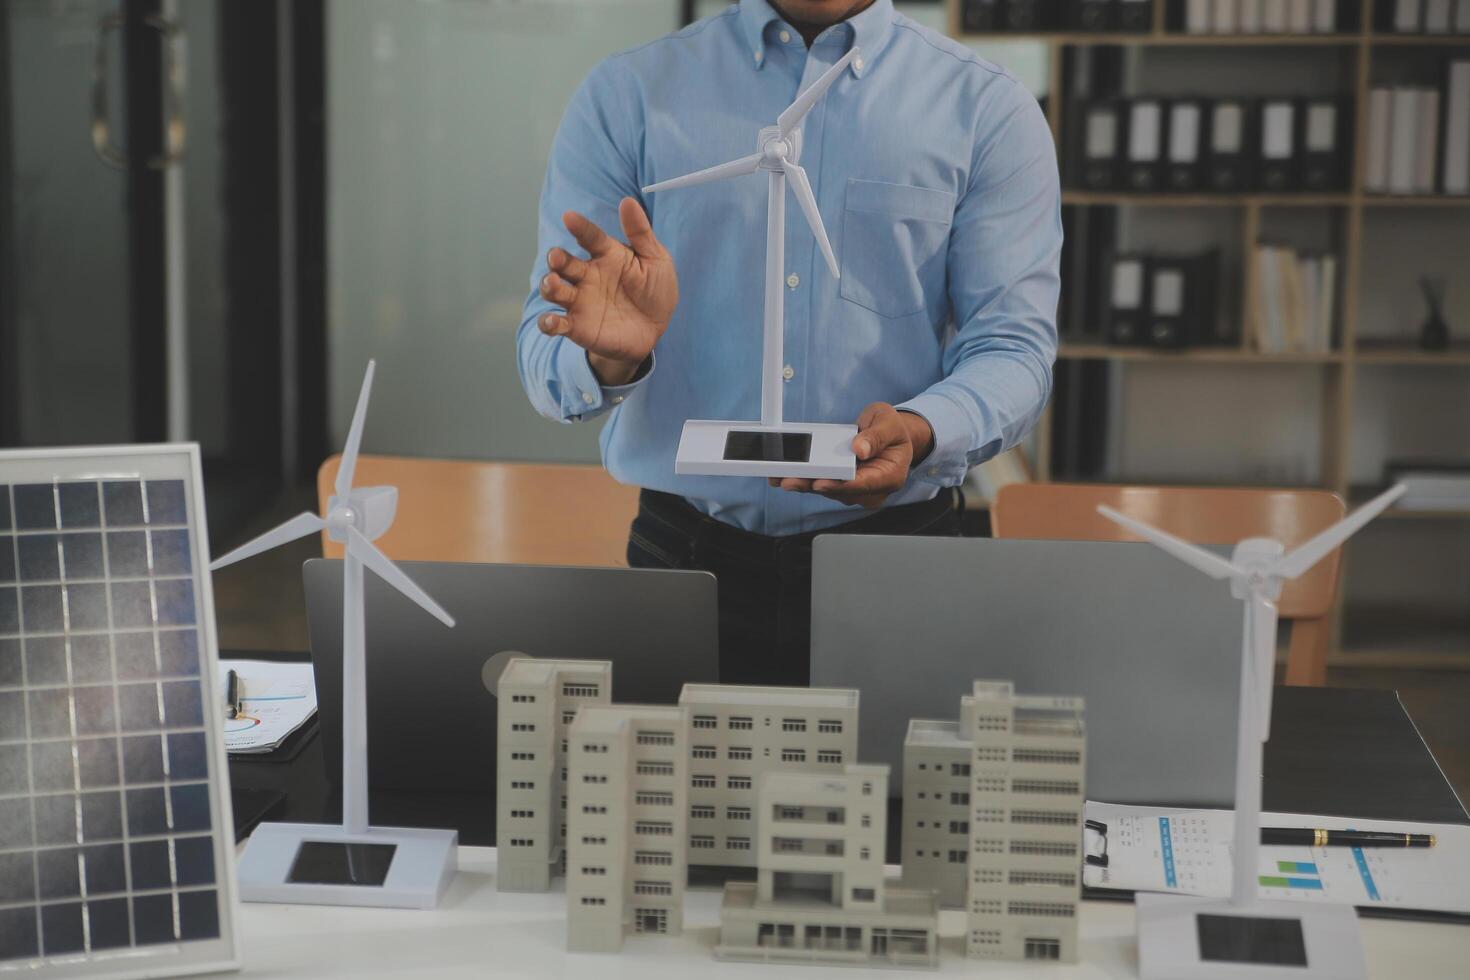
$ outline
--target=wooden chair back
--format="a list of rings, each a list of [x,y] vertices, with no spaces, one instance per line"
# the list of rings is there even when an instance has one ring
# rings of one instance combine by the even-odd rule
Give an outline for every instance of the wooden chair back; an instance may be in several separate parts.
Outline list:
[[[601,466],[465,461],[362,455],[353,481],[359,486],[392,485],[399,489],[397,516],[391,529],[375,543],[392,559],[411,560],[587,566],[625,566],[629,526],[637,510],[638,488],[617,483]],[[319,503],[324,510],[332,492],[341,456],[333,455],[322,465],[317,476]],[[342,546],[322,536],[325,557],[341,558]]]
[[[1343,518],[1346,510],[1341,499],[1331,492],[1312,490],[1230,489],[1040,483],[1003,486],[991,506],[992,533],[995,537],[1095,541],[1136,541],[1141,539],[1096,512],[1102,503],[1196,544],[1233,544],[1246,537],[1273,537],[1291,549]],[[1340,577],[1340,548],[1299,579],[1285,584],[1278,605],[1280,616],[1291,623],[1286,679],[1288,684],[1321,685],[1325,680],[1331,617]]]

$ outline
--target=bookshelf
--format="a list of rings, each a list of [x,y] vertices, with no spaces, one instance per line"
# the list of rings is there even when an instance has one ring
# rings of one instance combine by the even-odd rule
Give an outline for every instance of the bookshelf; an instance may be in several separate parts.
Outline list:
[[[1400,196],[1366,193],[1363,184],[1368,148],[1368,98],[1377,57],[1415,57],[1412,48],[1459,49],[1470,55],[1470,35],[1388,35],[1374,32],[1374,0],[1364,0],[1358,30],[1328,35],[1190,35],[1167,28],[1166,0],[1155,0],[1152,31],[1135,33],[1086,33],[1070,32],[967,34],[961,31],[960,0],[946,0],[950,35],[970,43],[1027,42],[1046,46],[1049,69],[1047,117],[1060,154],[1065,152],[1063,116],[1068,107],[1063,88],[1063,60],[1069,50],[1098,47],[1261,49],[1336,49],[1345,60],[1342,89],[1355,120],[1351,188],[1347,193],[1244,193],[1140,194],[1063,189],[1063,207],[1138,209],[1234,209],[1239,216],[1239,295],[1233,305],[1248,322],[1255,283],[1254,263],[1244,260],[1261,236],[1264,219],[1277,209],[1319,209],[1334,224],[1340,270],[1336,348],[1331,351],[1267,354],[1250,347],[1251,323],[1244,322],[1239,346],[1163,350],[1063,341],[1058,362],[1093,361],[1122,365],[1190,365],[1206,371],[1212,365],[1320,373],[1321,401],[1317,434],[1319,484],[1354,504],[1367,498],[1373,488],[1353,485],[1354,422],[1365,371],[1426,372],[1463,371],[1463,383],[1470,386],[1470,344],[1461,342],[1439,353],[1358,336],[1365,291],[1363,276],[1368,218],[1401,209],[1408,218],[1470,208],[1470,197],[1436,195]],[[1470,613],[1461,616],[1347,601],[1354,569],[1345,554],[1331,663],[1343,666],[1389,666],[1470,670]],[[1382,534],[1425,533],[1455,535],[1470,532],[1470,508],[1424,511],[1390,510]],[[1035,471],[1038,479],[1050,480],[1055,419],[1049,407],[1036,431]],[[1127,385],[1125,373],[1115,375],[1117,384]]]

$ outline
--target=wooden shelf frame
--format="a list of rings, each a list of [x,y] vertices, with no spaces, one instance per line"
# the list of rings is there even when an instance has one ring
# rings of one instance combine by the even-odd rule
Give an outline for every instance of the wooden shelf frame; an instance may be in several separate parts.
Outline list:
[[[1367,161],[1368,101],[1375,51],[1407,47],[1470,47],[1470,35],[1391,35],[1373,31],[1375,0],[1363,0],[1359,31],[1329,35],[1188,35],[1165,29],[1165,0],[1155,0],[1153,30],[1137,34],[1063,32],[973,35],[960,32],[960,0],[946,0],[951,35],[967,42],[1040,42],[1048,47],[1049,71],[1048,121],[1060,155],[1064,150],[1063,58],[1067,48],[1096,46],[1167,47],[1336,48],[1352,54],[1351,102],[1355,116],[1351,189],[1342,193],[1139,194],[1063,190],[1062,204],[1074,207],[1170,207],[1237,208],[1242,211],[1241,311],[1249,319],[1255,286],[1253,264],[1247,260],[1259,238],[1262,211],[1273,208],[1320,208],[1337,210],[1340,266],[1336,350],[1267,355],[1247,346],[1251,323],[1244,323],[1241,347],[1166,351],[1064,342],[1058,360],[1091,359],[1152,365],[1172,363],[1266,365],[1324,372],[1319,442],[1321,485],[1348,500],[1362,499],[1349,484],[1355,390],[1359,368],[1470,368],[1470,347],[1436,352],[1359,341],[1365,214],[1395,208],[1470,207],[1470,196],[1393,196],[1367,193],[1362,185]],[[1393,650],[1340,649],[1344,586],[1335,615],[1333,663],[1392,663]],[[1410,511],[1395,508],[1384,515],[1390,522],[1444,521],[1451,530],[1470,520],[1470,510]],[[1037,479],[1051,479],[1050,454],[1055,419],[1048,407],[1037,429]],[[1466,649],[1430,656],[1435,664],[1470,669]],[[1424,657],[1423,651],[1406,647],[1404,666]],[[1343,577],[1351,571],[1344,555]]]

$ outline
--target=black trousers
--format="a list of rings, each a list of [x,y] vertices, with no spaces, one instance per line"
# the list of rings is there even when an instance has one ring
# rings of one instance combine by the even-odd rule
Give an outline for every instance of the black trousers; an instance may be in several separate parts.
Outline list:
[[[962,499],[958,491],[944,490],[932,501],[886,508],[825,531],[775,537],[744,531],[705,516],[679,496],[644,490],[631,528],[627,557],[631,568],[701,569],[717,576],[719,595],[719,670],[721,683],[734,684],[807,686],[810,680],[810,650],[812,543],[817,534],[867,534],[959,536]],[[875,587],[881,588],[883,570],[873,569]]]

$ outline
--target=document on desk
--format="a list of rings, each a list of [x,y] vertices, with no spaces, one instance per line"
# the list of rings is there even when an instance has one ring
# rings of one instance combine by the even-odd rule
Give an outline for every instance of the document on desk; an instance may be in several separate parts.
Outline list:
[[[1470,826],[1385,821],[1309,815],[1263,813],[1263,827],[1403,832],[1435,835],[1438,843],[1433,848],[1261,846],[1259,878],[1261,898],[1334,902],[1361,907],[1470,914]],[[1087,802],[1085,818],[1106,826],[1106,833],[1090,828],[1085,833],[1088,855],[1107,854],[1108,866],[1086,865],[1083,882],[1090,887],[1225,897],[1230,895],[1233,811],[1140,807]]]
[[[242,712],[236,718],[224,720],[226,750],[233,754],[262,754],[274,751],[293,733],[304,725],[318,711],[312,664],[308,663],[283,663],[253,660],[220,660],[221,678],[232,669],[238,674]]]

